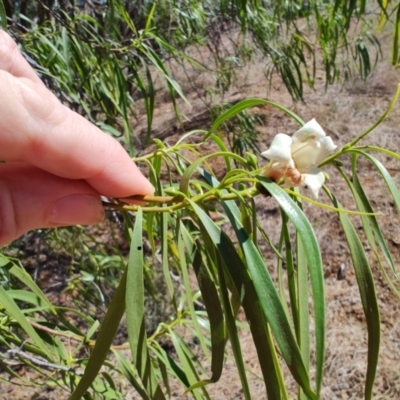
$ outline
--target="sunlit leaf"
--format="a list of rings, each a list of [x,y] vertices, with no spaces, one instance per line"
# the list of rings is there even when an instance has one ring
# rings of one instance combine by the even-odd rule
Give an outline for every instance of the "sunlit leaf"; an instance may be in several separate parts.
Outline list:
[[[33,343],[37,345],[40,350],[46,355],[48,354],[48,350],[46,346],[41,338],[30,324],[26,317],[14,301],[8,294],[6,290],[0,285],[0,303],[5,309],[17,322],[26,333]]]
[[[165,399],[164,395],[158,383],[154,373],[149,354],[147,344],[147,337],[145,328],[144,311],[144,293],[143,270],[143,259],[142,212],[139,208],[135,221],[132,237],[127,273],[125,301],[126,307],[126,317],[129,343],[136,369],[144,387],[151,399]]]
[[[304,125],[304,121],[299,117],[295,114],[286,108],[274,102],[268,100],[260,99],[246,99],[234,105],[220,116],[220,117],[216,119],[211,127],[209,133],[204,137],[204,141],[221,126],[224,122],[233,117],[245,109],[253,107],[259,105],[270,105],[282,111],[298,122],[300,126]]]
[[[322,261],[319,246],[313,230],[310,223],[301,210],[287,194],[276,184],[261,176],[259,181],[278,203],[295,227],[298,234],[301,239],[308,266],[308,272],[310,277],[313,295],[315,322],[316,348],[316,375],[317,393],[319,393],[322,383],[325,353],[325,314],[326,316],[325,303],[324,278]],[[302,290],[306,290],[303,286]]]
[[[272,280],[258,251],[243,229],[241,229],[239,221],[231,218],[232,223],[244,252],[248,266],[260,304],[267,320],[270,325],[276,341],[284,358],[294,377],[302,386],[307,394],[311,398],[315,398],[315,394],[311,390],[308,376],[301,358],[300,352],[293,335],[287,318]],[[229,240],[204,212],[201,208],[192,202],[191,205],[199,218],[217,249],[221,252],[221,256],[230,254],[230,259],[227,267],[231,268],[231,274],[246,274],[243,266],[232,244]]]
[[[126,274],[125,272],[120,281],[119,285],[109,306],[106,314],[103,320],[97,337],[95,346],[87,363],[84,374],[81,379],[78,385],[73,392],[69,399],[70,400],[79,400],[86,392],[98,374],[106,358],[111,345],[118,328],[121,319],[125,311]]]
[[[368,333],[368,364],[365,383],[365,399],[368,400],[372,399],[373,386],[377,369],[380,343],[380,314],[375,289],[374,279],[369,262],[356,231],[347,215],[339,213],[339,218],[345,234],[349,249],[359,289],[362,304],[367,323]],[[325,189],[336,207],[340,207],[340,204],[334,195]]]

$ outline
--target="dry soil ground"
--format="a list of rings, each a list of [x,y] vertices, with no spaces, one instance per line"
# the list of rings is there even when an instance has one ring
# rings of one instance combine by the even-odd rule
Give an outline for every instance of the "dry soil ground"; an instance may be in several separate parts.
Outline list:
[[[324,382],[323,399],[328,400],[362,399],[366,365],[366,326],[355,278],[346,244],[335,213],[319,209],[314,206],[305,206],[315,229],[321,246],[324,263],[328,313],[326,371]],[[370,126],[381,116],[388,105],[400,80],[400,71],[391,67],[387,61],[382,61],[366,82],[357,80],[344,86],[334,85],[325,90],[321,73],[314,91],[307,89],[304,96],[305,104],[294,104],[278,78],[274,79],[271,88],[264,76],[262,63],[255,62],[238,76],[236,88],[227,94],[224,100],[232,102],[249,97],[259,97],[268,98],[296,111],[306,121],[315,117],[338,145],[342,146]],[[375,399],[400,399],[400,301],[390,290],[382,277],[370,248],[368,254],[375,273],[382,323],[382,340],[379,364],[375,386]],[[382,214],[379,219],[397,266],[400,266],[400,218],[384,186],[367,163],[361,163],[359,173],[365,189],[371,197],[375,210]],[[198,94],[214,83],[200,75],[192,75],[188,84],[183,88],[193,107],[181,106],[188,119],[186,128],[207,128],[209,124],[208,114]],[[363,143],[377,144],[395,151],[400,151],[400,106],[398,104],[387,120],[372,133]],[[272,137],[279,132],[291,133],[296,129],[295,124],[276,110],[269,107],[260,107],[255,111],[265,116],[265,125],[259,127],[261,150],[265,150]],[[173,144],[180,133],[170,102],[166,101],[158,105],[155,114],[154,135]],[[240,383],[232,361],[228,360],[222,378],[211,390],[212,399],[243,399]],[[242,344],[247,366],[256,375],[250,375],[251,389],[255,399],[260,400],[266,399],[262,381],[257,376],[259,372],[256,355],[249,333],[242,332]],[[45,400],[66,398],[59,393],[46,391],[42,388],[22,389],[10,384],[2,384],[0,388],[0,399],[40,399]],[[263,199],[258,201],[260,219],[274,240],[274,227],[278,220],[277,208],[273,202]],[[353,204],[346,186],[333,170],[328,170],[330,178],[328,185],[335,191],[344,207],[352,208]],[[379,157],[400,187],[400,163],[386,157]],[[342,263],[346,268],[345,280],[337,280],[337,273]],[[144,125],[144,118],[138,117],[137,127],[140,132]],[[176,400],[187,398],[177,390],[174,395]],[[182,73],[177,67],[173,66],[176,74]],[[355,225],[360,229],[360,223],[354,218]],[[132,394],[127,399],[136,397]],[[323,195],[321,200],[326,201]]]

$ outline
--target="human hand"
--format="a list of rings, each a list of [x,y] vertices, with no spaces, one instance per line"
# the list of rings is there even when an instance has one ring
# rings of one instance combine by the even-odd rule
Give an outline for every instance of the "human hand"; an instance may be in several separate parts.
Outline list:
[[[14,41],[4,32],[0,30],[0,160],[5,162],[0,164],[0,246],[8,243],[27,231],[36,228],[44,228],[80,224],[93,224],[101,221],[105,217],[100,195],[111,197],[120,198],[137,194],[144,195],[152,194],[154,189],[117,141],[96,127],[84,118],[62,105],[58,100],[45,86],[20,53]]]

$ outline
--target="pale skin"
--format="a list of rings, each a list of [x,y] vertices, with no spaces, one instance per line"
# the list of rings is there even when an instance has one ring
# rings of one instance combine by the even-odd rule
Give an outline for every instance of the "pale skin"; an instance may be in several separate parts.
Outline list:
[[[117,198],[121,198],[136,195],[152,195],[154,190],[152,186],[139,170],[119,143],[82,117],[61,104],[57,98],[48,90],[20,53],[14,41],[4,32],[0,30],[0,160],[5,162],[0,164],[0,246],[7,244],[31,229],[82,224],[94,224],[99,222],[105,217],[100,195]]]

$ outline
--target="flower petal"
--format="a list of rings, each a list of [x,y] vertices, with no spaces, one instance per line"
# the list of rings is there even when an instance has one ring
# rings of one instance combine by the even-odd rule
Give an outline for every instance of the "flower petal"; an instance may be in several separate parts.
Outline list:
[[[291,154],[291,150],[292,138],[286,134],[280,133],[274,137],[271,143],[270,149],[260,154],[264,157],[277,162],[284,164],[288,164],[292,166],[293,162]]]
[[[331,154],[332,154],[337,147],[333,142],[332,138],[328,136],[320,139],[319,142],[321,145],[318,155],[316,159],[315,165],[319,164],[323,161]]]
[[[308,187],[312,193],[315,199],[318,199],[318,193],[325,181],[325,176],[323,172],[316,167],[312,167],[307,173],[303,174],[304,178],[302,185]]]
[[[317,165],[317,161],[321,150],[321,146],[319,141],[312,139],[303,142],[297,141],[292,144],[291,150],[293,159],[296,167],[300,172],[305,173],[312,166]]]
[[[312,119],[299,130],[293,134],[293,142],[291,147],[292,153],[292,157],[298,170],[305,173],[311,166],[316,166],[328,157],[337,147],[333,142],[331,138],[327,136],[321,126],[317,123],[315,119]]]
[[[311,137],[313,137],[313,139],[320,139],[326,136],[326,134],[322,127],[319,124],[314,118],[305,124],[304,126],[294,133],[292,137],[294,142],[298,140],[302,142],[303,142],[310,138]]]

